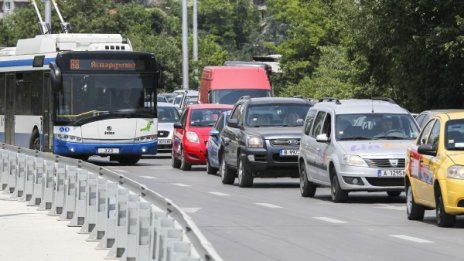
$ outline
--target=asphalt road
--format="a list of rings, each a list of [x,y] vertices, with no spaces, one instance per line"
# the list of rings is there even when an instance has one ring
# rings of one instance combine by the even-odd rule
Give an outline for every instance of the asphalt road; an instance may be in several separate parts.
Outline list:
[[[98,158],[90,159],[94,163],[105,166],[139,182],[173,201],[190,215],[224,260],[354,260],[358,261],[363,260],[464,260],[464,219],[459,217],[454,228],[440,228],[435,225],[435,211],[426,211],[424,222],[410,221],[406,218],[404,193],[398,198],[388,198],[385,193],[351,193],[349,202],[338,204],[330,202],[330,192],[328,188],[318,188],[315,198],[302,198],[299,192],[297,179],[256,179],[253,188],[240,188],[236,185],[223,185],[218,176],[208,175],[204,166],[194,166],[190,172],[170,168],[170,157],[160,157],[152,159],[143,159],[135,166],[120,166]]]

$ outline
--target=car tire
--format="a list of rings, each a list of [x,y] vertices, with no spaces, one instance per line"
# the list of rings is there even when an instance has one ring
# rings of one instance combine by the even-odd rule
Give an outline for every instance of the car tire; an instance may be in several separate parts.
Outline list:
[[[180,169],[184,171],[191,170],[191,164],[190,164],[186,161],[183,148],[181,148],[180,151]]]
[[[136,155],[134,156],[123,156],[117,159],[118,162],[122,165],[134,165],[140,160],[141,156],[140,155]]]
[[[206,170],[207,174],[216,175],[218,170],[218,169],[213,167],[210,165],[208,157],[207,158],[207,163],[206,161],[207,168]]]
[[[242,157],[239,156],[238,161],[237,176],[239,187],[251,187],[253,184],[253,177],[251,171],[248,170],[243,162]]]
[[[300,192],[302,197],[314,197],[314,196],[316,192],[317,186],[313,183],[308,180],[307,175],[304,164],[302,163],[300,166],[299,170],[300,182]]]
[[[221,176],[221,180],[223,184],[231,185],[234,183],[235,179],[235,174],[231,168],[227,166],[227,165],[224,158],[224,154],[221,159],[221,163],[219,171]]]
[[[348,191],[342,190],[340,186],[337,174],[335,171],[336,170],[331,170],[331,198],[333,202],[338,203],[342,203],[347,201],[348,197]]]
[[[438,187],[437,187],[435,192],[436,202],[436,221],[438,226],[441,227],[453,227],[455,223],[456,217],[455,215],[446,214],[444,206],[443,199],[440,188]]]
[[[410,220],[423,220],[425,211],[424,207],[415,203],[412,188],[409,184],[406,189],[406,202],[407,218]]]
[[[387,195],[390,197],[396,197],[400,196],[401,192],[402,191],[387,191]]]
[[[179,159],[177,159],[177,157],[175,155],[174,150],[171,155],[171,166],[174,168],[180,168],[181,163]]]

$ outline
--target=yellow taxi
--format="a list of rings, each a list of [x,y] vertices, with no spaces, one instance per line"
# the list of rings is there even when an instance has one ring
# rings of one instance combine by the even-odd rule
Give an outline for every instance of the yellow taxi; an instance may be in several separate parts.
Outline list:
[[[406,194],[407,214],[408,220],[423,220],[425,209],[436,209],[436,224],[441,227],[450,227],[454,225],[456,219],[456,215],[464,214],[464,111],[456,111],[437,114],[424,126],[414,146],[408,148],[406,162],[405,188]]]

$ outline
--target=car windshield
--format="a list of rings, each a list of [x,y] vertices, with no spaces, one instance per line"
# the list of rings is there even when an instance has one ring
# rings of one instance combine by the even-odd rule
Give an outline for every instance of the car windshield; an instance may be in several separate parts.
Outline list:
[[[198,104],[198,96],[187,96],[186,99],[186,105]]]
[[[305,116],[311,105],[307,104],[296,103],[290,104],[280,104],[274,104],[252,105],[248,109],[245,125],[252,127],[259,127],[282,126],[303,126]]]
[[[250,96],[251,98],[264,97],[270,97],[270,91],[268,90],[234,89],[229,89],[225,90],[213,90],[211,93],[211,103],[228,104],[234,104],[243,96]]]
[[[336,130],[335,135],[337,140],[372,140],[385,139],[389,140],[402,139],[414,139],[418,136],[419,130],[411,115],[407,114],[395,114],[373,113],[366,114],[340,114],[336,116],[335,125]]]
[[[446,149],[451,150],[464,150],[464,119],[459,119],[461,120],[450,120],[446,123],[445,132],[445,143]]]
[[[195,109],[191,111],[190,120],[190,126],[203,127],[209,127],[214,126],[214,125],[221,114],[223,112],[230,109],[219,109],[214,108],[216,109]]]
[[[172,107],[158,106],[157,110],[158,114],[158,121],[161,123],[172,123],[177,122],[179,118],[179,114],[177,109],[174,107]]]

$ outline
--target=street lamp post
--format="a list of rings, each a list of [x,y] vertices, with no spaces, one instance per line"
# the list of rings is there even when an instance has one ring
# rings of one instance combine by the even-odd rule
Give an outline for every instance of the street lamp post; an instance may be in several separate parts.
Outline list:
[[[187,4],[187,0],[182,0],[182,39],[183,67],[183,89],[188,90],[189,88],[189,80],[188,49],[188,21]]]

